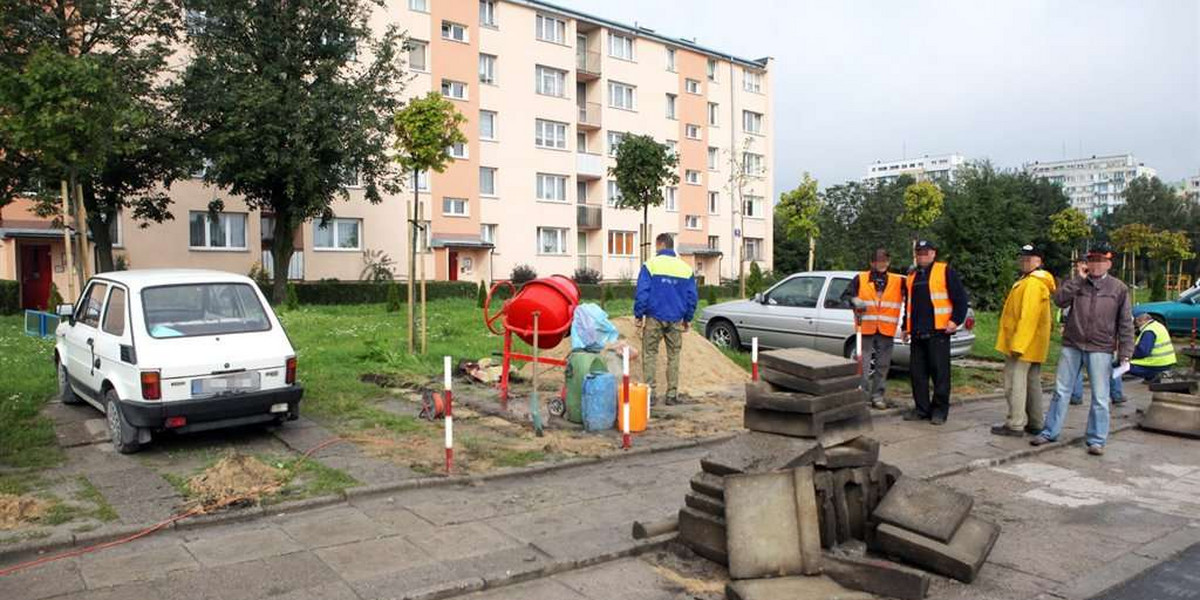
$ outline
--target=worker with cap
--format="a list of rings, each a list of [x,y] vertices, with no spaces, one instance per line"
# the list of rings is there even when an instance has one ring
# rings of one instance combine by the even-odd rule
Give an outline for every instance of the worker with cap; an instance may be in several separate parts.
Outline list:
[[[1005,423],[993,426],[990,432],[997,435],[1021,437],[1026,433],[1038,434],[1042,430],[1045,411],[1043,404],[1040,376],[1041,365],[1046,359],[1050,343],[1052,323],[1051,297],[1056,288],[1055,278],[1042,268],[1043,252],[1031,244],[1026,244],[1019,251],[1019,266],[1021,275],[1011,288],[1003,306],[995,349],[1005,355],[1004,388],[1008,405],[1008,414]]]
[[[948,417],[951,385],[950,360],[950,338],[966,320],[969,298],[958,274],[944,262],[937,261],[937,246],[929,240],[919,240],[915,246],[916,264],[908,275],[906,283],[907,310],[904,316],[904,341],[910,344],[910,372],[913,397],[915,406],[902,417],[907,421],[928,420],[934,425],[942,425]],[[932,402],[930,394],[930,379],[933,383]]]
[[[667,352],[667,390],[664,398],[667,405],[678,404],[679,360],[683,342],[683,333],[689,329],[698,301],[698,291],[691,266],[676,255],[672,234],[662,232],[655,239],[656,255],[641,266],[635,292],[634,313],[636,326],[642,330],[642,365],[645,382],[654,393],[659,344],[665,341]]]
[[[1168,331],[1165,326],[1147,313],[1143,313],[1134,318],[1134,322],[1137,334],[1130,362],[1129,376],[1142,379],[1147,382],[1154,381],[1176,363],[1175,350]],[[1113,404],[1121,404],[1125,402],[1120,376],[1112,378],[1111,400]]]
[[[1062,338],[1062,346],[1056,374],[1057,393],[1050,403],[1042,432],[1030,442],[1035,447],[1057,440],[1063,427],[1072,386],[1081,369],[1087,368],[1092,393],[1085,438],[1088,454],[1103,455],[1107,440],[1110,422],[1109,413],[1110,388],[1113,372],[1113,352],[1116,347],[1118,365],[1123,367],[1128,364],[1133,354],[1134,343],[1130,293],[1125,283],[1110,275],[1113,254],[1107,245],[1095,245],[1088,251],[1086,266],[1080,268],[1054,292],[1054,302],[1061,308],[1071,308]]]
[[[875,249],[869,256],[869,270],[862,272],[852,279],[840,298],[853,306],[862,337],[862,389],[867,393],[873,407],[883,410],[895,405],[885,399],[886,382],[892,356],[895,338],[901,318],[901,311],[907,295],[903,277],[889,272],[890,255],[887,249],[881,247]]]

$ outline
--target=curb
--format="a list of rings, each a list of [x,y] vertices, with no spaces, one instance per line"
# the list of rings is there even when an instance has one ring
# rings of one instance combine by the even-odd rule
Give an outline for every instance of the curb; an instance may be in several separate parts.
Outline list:
[[[1000,457],[985,459],[977,459],[964,465],[935,472],[925,477],[926,480],[932,480],[998,466],[1053,450],[1079,444],[1087,437],[1084,433],[1076,436],[1049,443],[1012,452]],[[1133,421],[1110,427],[1109,436],[1138,427],[1137,423]]]

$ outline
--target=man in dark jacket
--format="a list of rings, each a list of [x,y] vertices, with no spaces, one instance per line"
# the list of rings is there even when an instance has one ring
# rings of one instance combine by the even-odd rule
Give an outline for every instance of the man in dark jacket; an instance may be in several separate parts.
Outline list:
[[[910,375],[915,408],[902,416],[907,421],[928,420],[935,425],[942,425],[948,417],[951,384],[950,363],[950,338],[965,321],[969,304],[969,298],[958,274],[944,262],[937,262],[937,247],[927,239],[916,243],[916,265],[907,278],[907,310],[905,316],[904,341],[910,344]],[[929,384],[931,379],[933,383],[933,398],[931,404]]]
[[[665,341],[667,350],[667,385],[665,404],[677,404],[679,364],[683,332],[689,329],[698,301],[698,294],[692,268],[676,255],[672,235],[664,233],[656,236],[656,255],[645,263],[640,271],[635,294],[634,314],[637,326],[642,329],[642,361],[644,381],[654,392],[658,349],[661,342]]]
[[[1060,308],[1070,308],[1062,339],[1062,346],[1056,374],[1056,393],[1047,412],[1044,430],[1030,442],[1037,446],[1057,440],[1064,423],[1072,386],[1081,368],[1087,368],[1092,392],[1086,435],[1087,451],[1094,456],[1103,454],[1109,428],[1110,389],[1113,372],[1113,352],[1115,347],[1119,366],[1127,367],[1134,350],[1133,323],[1129,290],[1123,282],[1108,274],[1112,261],[1112,253],[1107,246],[1099,245],[1088,251],[1086,266],[1077,268],[1075,273],[1054,293],[1054,301]]]

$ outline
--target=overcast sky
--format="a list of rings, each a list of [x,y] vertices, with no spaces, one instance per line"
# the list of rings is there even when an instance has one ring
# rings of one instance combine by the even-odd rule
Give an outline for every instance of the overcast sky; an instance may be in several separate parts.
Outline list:
[[[773,56],[776,192],[791,188],[805,170],[811,172],[824,186],[861,177],[871,162],[954,152],[972,159],[988,158],[999,167],[1016,167],[1028,161],[1078,157],[1129,152],[1171,182],[1200,171],[1200,0],[942,1],[904,0],[548,0],[603,17],[653,28],[660,34],[696,38],[700,44],[746,58]]]

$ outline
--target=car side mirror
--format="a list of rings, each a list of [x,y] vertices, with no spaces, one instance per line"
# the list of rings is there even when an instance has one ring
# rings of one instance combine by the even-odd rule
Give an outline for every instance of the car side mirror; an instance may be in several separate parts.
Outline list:
[[[59,304],[56,308],[56,314],[60,319],[65,318],[73,325],[74,306],[70,304]]]
[[[1195,304],[1195,302],[1194,297],[1189,297],[1181,300],[1181,302],[1188,304]]]
[[[758,303],[763,304],[761,303],[765,303],[765,298],[763,292],[759,292],[754,294],[753,300]]]

